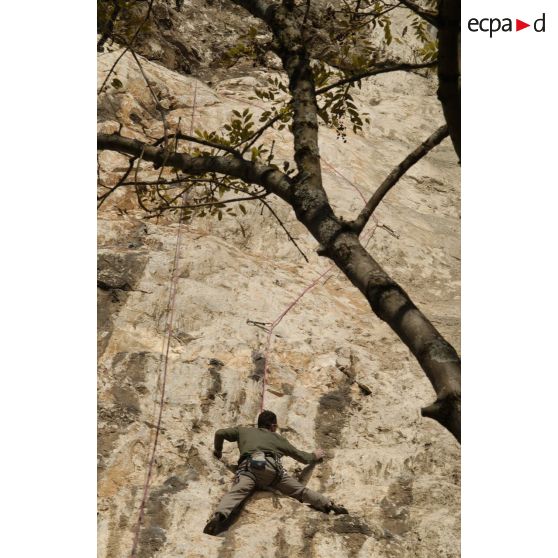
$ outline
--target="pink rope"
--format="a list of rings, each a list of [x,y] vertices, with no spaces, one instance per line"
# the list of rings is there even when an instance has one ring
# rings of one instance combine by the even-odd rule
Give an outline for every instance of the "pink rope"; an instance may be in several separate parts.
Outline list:
[[[268,331],[265,353],[264,354],[264,369],[262,385],[262,392],[260,408],[260,414],[264,408],[267,377],[269,356],[271,345],[271,341],[274,329],[277,327],[284,317],[300,300],[304,295],[317,285],[320,280],[336,266],[331,265],[306,287],[286,308],[272,323]]]
[[[335,268],[335,264],[333,264],[315,278],[279,315],[271,324],[267,331],[267,335],[266,346],[264,354],[264,369],[262,379],[262,385],[260,409],[260,413],[264,410],[265,402],[265,397],[267,382],[267,376],[269,368],[269,356],[271,352],[271,344],[273,333],[275,329],[290,310],[311,290],[331,271]],[[378,228],[377,222],[372,229],[363,239],[366,247]]]
[[[182,219],[179,219],[175,247],[175,251],[169,291],[169,300],[168,304],[169,312],[166,331],[166,338],[164,342],[164,348],[163,371],[158,416],[156,424],[155,435],[151,455],[149,461],[147,474],[143,489],[143,493],[135,529],[132,549],[131,554],[131,558],[137,558],[137,548],[139,541],[139,536],[144,516],[150,486],[153,474],[153,471],[159,436],[161,427],[168,368],[168,360],[173,328],[178,276],[177,272],[181,241],[182,223]],[[197,90],[197,83],[195,81],[190,135],[192,135],[196,102]],[[185,202],[186,192],[183,193],[183,202]]]
[[[267,381],[267,377],[269,366],[269,356],[271,352],[271,343],[274,330],[284,317],[300,300],[304,295],[317,285],[319,281],[335,267],[334,263],[322,273],[303,290],[272,323],[268,331],[264,356],[264,369],[262,381],[262,390],[260,408],[260,413],[264,410]],[[324,163],[339,176],[355,189],[365,204],[368,202],[357,186],[334,167],[333,165],[323,158],[320,159]],[[375,225],[368,234],[363,239],[365,242],[364,246],[366,247],[379,226],[379,223],[375,215],[371,215]]]

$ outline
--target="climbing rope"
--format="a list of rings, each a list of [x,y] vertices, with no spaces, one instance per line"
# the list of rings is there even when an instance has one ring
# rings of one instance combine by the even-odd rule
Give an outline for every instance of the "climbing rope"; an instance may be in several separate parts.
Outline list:
[[[299,295],[279,314],[266,330],[267,334],[266,345],[264,353],[264,368],[262,378],[262,387],[260,404],[259,409],[260,414],[264,410],[265,404],[265,396],[267,384],[267,378],[269,367],[269,356],[271,353],[271,346],[273,334],[275,329],[283,319],[296,305],[299,301],[336,267],[335,264],[332,264],[303,289]],[[367,246],[378,227],[376,222],[374,226],[371,230],[365,237],[366,240],[364,245]]]
[[[168,368],[168,360],[171,341],[172,337],[178,277],[177,273],[180,250],[182,227],[182,211],[179,218],[175,245],[175,249],[169,289],[168,314],[166,332],[166,336],[163,341],[163,368],[161,386],[161,394],[159,402],[159,409],[158,416],[155,428],[155,435],[151,453],[147,468],[147,473],[134,534],[133,544],[131,554],[131,558],[137,558],[137,549],[139,541],[139,536],[143,520],[151,482],[162,421],[162,417],[165,400],[166,383]],[[194,81],[194,88],[192,112],[190,130],[192,136],[194,123],[197,92],[197,81]],[[183,197],[183,205],[185,205],[187,193],[184,190]]]
[[[334,265],[331,265],[306,287],[271,324],[268,330],[265,353],[264,354],[264,369],[262,381],[262,389],[260,409],[260,413],[263,411],[265,402],[265,396],[268,366],[268,358],[270,351],[272,338],[274,329],[276,328],[285,316],[300,300],[308,292],[317,285],[322,278],[333,269]]]
[[[322,278],[335,268],[335,264],[332,264],[306,287],[277,317],[270,325],[267,329],[267,336],[264,354],[264,369],[262,377],[262,389],[259,409],[260,413],[264,410],[265,402],[265,396],[267,384],[267,377],[269,369],[269,356],[271,352],[271,347],[273,332],[288,312],[311,290],[319,283]],[[365,205],[367,200],[356,184],[344,175],[332,164],[320,155],[321,162],[353,188],[358,194]],[[397,238],[399,237],[386,225],[381,225],[376,216],[372,214],[371,218],[374,224],[370,232],[363,239],[365,249],[378,227],[383,227],[391,234]],[[268,109],[256,103],[243,99],[238,102],[255,107],[263,111]],[[221,93],[219,96],[224,99],[230,99]]]

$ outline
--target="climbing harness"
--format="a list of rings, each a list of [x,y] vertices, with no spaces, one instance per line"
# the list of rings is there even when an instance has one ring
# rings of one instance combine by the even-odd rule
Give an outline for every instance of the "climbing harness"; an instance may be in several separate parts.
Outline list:
[[[235,474],[234,485],[238,482],[240,475],[245,475],[250,477],[256,482],[257,480],[254,471],[261,471],[265,469],[268,464],[275,472],[274,480],[267,486],[272,487],[280,481],[285,474],[280,455],[274,452],[257,450],[255,452],[242,454],[239,459],[236,473]]]

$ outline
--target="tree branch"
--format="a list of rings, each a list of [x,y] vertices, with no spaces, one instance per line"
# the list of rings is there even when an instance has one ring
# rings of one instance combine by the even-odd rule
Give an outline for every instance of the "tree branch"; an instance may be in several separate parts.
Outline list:
[[[434,13],[424,9],[416,4],[411,0],[399,0],[400,4],[402,4],[409,9],[418,15],[423,19],[435,27],[438,28],[440,24],[438,16]]]
[[[372,76],[395,71],[410,71],[437,66],[437,61],[432,61],[427,63],[413,64],[403,63],[379,68],[375,68],[338,81],[334,83],[316,90],[316,97],[337,87],[358,81]],[[277,121],[281,120],[284,116],[281,112],[279,112],[248,137],[242,144],[238,144],[236,147],[246,143],[243,153],[247,151],[251,145],[257,141],[267,129],[273,126]],[[208,143],[209,146],[217,147],[217,145],[212,145]],[[292,106],[292,100],[287,104]]]
[[[268,128],[272,127],[275,123],[283,118],[282,112],[278,112],[275,116],[271,118],[245,140],[237,145],[238,148],[241,144],[246,144],[243,150],[243,154],[255,143]]]
[[[186,204],[179,206],[170,205],[158,208],[157,215],[151,215],[150,218],[161,216],[165,211],[174,210],[182,210],[195,209],[225,205],[247,201],[259,200],[263,202],[264,198],[271,194],[269,192],[264,192],[263,194],[229,199],[193,204]],[[182,195],[182,193],[175,198],[176,199]]]
[[[143,153],[143,160],[154,163],[157,168],[165,164],[176,168],[188,174],[196,175],[208,172],[214,172],[241,179],[245,182],[259,185],[290,203],[292,198],[291,187],[291,181],[288,176],[277,169],[277,167],[226,156],[203,156],[195,157],[181,153],[168,153],[162,148],[158,148],[140,141],[123,137],[117,134],[97,134],[97,149],[115,151],[138,157]]]
[[[113,31],[116,20],[117,19],[121,9],[121,7],[118,0],[113,0],[113,10],[111,14],[110,18],[106,24],[105,29],[102,35],[97,44],[97,52],[103,52],[103,46],[106,41],[111,35]]]
[[[174,139],[188,141],[227,152],[234,156],[234,157],[242,159],[242,154],[230,146],[211,141],[181,133],[180,131],[176,133],[167,135],[169,139],[176,138]],[[158,138],[154,144],[156,146],[160,145],[164,140],[164,138]]]
[[[133,169],[135,161],[137,157],[129,157],[129,164],[128,168],[119,180],[115,185],[102,195],[97,198],[98,204],[97,209],[99,209],[106,200],[113,192],[124,184],[126,179],[130,173]]]
[[[264,21],[269,24],[273,15],[269,12],[273,12],[279,5],[267,0],[232,0],[235,4],[239,5],[245,9],[255,17]]]
[[[270,204],[263,200],[262,199],[262,203],[267,207],[270,212],[275,218],[279,224],[283,229],[287,235],[289,239],[294,245],[303,257],[308,264],[309,260],[290,233],[279,217],[273,209]]]
[[[144,18],[136,30],[132,38],[121,54],[117,58],[109,70],[97,94],[99,95],[103,90],[111,75],[115,68],[127,51],[133,47],[134,43],[140,32],[143,27],[148,20],[151,13],[154,0],[149,0],[147,12]]]
[[[328,254],[343,273],[365,296],[374,312],[379,318],[387,323],[412,352],[429,379],[437,395],[437,403],[433,409],[426,408],[422,415],[435,419],[446,428],[460,441],[460,402],[461,398],[460,377],[460,360],[456,351],[442,336],[422,312],[417,308],[403,288],[391,278],[365,249],[354,232],[347,230],[340,232],[328,249]]]
[[[385,196],[404,174],[410,168],[421,159],[443,140],[448,134],[448,128],[446,124],[438,129],[426,140],[422,143],[414,150],[397,166],[393,169],[371,197],[356,219],[350,225],[355,232],[360,233],[364,228],[375,210]]]
[[[223,157],[210,157],[206,156],[194,157],[184,154],[177,153],[169,154],[161,148],[156,148],[135,140],[124,138],[115,134],[110,135],[98,134],[98,148],[110,150],[131,154],[144,160],[159,164],[166,159],[166,163],[185,172],[196,174],[209,171],[222,173],[242,180],[260,185],[266,189],[265,193],[244,197],[179,207],[170,207],[166,209],[192,209],[244,201],[259,200],[267,207],[286,233],[288,237],[308,263],[309,260],[271,206],[264,200],[270,193],[274,193],[288,202],[290,185],[288,177],[273,167],[250,162],[243,159],[236,161]],[[123,184],[128,171],[112,191]],[[132,184],[136,185],[141,184],[135,180]],[[176,137],[184,134],[175,134]]]
[[[460,429],[461,431],[460,417],[461,405],[460,394],[453,393],[443,388],[438,395],[436,401],[430,405],[421,409],[421,416],[429,418],[437,421],[448,429],[450,432],[455,433],[456,438],[460,441]]]
[[[194,178],[190,176],[185,175],[181,175],[174,179],[167,179],[163,177],[159,180],[150,180],[138,181],[137,184],[144,186],[154,186],[158,185],[167,186],[172,186],[173,189],[177,188],[176,184],[181,185],[177,187],[182,187],[181,184],[187,181],[190,183],[206,183],[211,182],[215,179],[209,177],[207,178]],[[120,186],[127,186],[134,185],[137,183],[133,181],[131,181],[120,183]],[[255,194],[263,193],[261,192],[255,192]]]
[[[359,12],[357,7],[355,11],[349,10],[337,10],[337,12],[350,15],[350,21],[354,24],[344,32],[336,36],[339,41],[343,40],[358,30],[369,25],[374,20],[399,7],[399,4],[388,6],[385,10],[379,12],[372,10],[368,12]],[[360,19],[369,17],[371,19]]]
[[[409,71],[434,67],[438,64],[436,60],[434,61],[417,64],[411,64],[405,63],[371,69],[340,80],[332,84],[328,85],[316,90],[316,95],[320,95],[334,88],[347,84],[355,82],[368,77],[385,73],[397,71]]]
[[[317,229],[326,224],[322,217],[326,215],[333,216],[333,212],[322,184],[322,179],[318,140],[318,109],[313,75],[302,27],[303,14],[293,9],[294,3],[273,4],[263,0],[232,0],[237,4],[242,6],[255,16],[265,21],[272,32],[278,45],[276,51],[280,58],[289,79],[289,88],[293,113],[292,133],[294,138],[294,158],[298,172],[297,177],[292,182],[297,184],[292,190],[293,200],[291,204],[295,210],[297,216],[311,231],[315,235],[320,233]],[[309,199],[313,200],[311,204],[305,202]]]

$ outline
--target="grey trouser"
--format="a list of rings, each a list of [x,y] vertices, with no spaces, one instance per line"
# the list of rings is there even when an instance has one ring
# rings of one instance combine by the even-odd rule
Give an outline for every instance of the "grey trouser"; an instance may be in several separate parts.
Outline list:
[[[306,487],[295,479],[289,476],[284,472],[279,476],[274,468],[267,462],[265,469],[260,470],[250,469],[250,472],[243,472],[237,473],[232,489],[224,496],[217,507],[216,511],[227,517],[232,513],[234,509],[250,496],[255,489],[262,489],[270,487],[286,495],[308,504],[321,511],[325,511],[331,500],[323,495]]]

